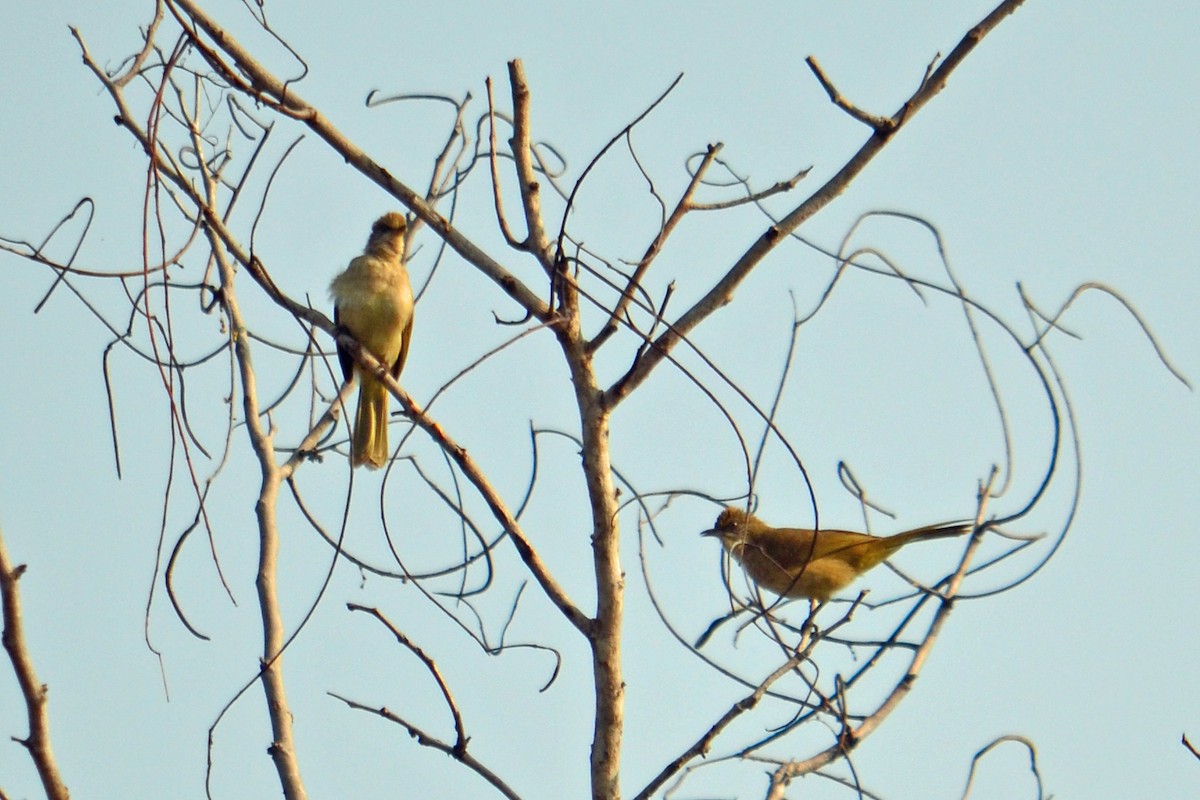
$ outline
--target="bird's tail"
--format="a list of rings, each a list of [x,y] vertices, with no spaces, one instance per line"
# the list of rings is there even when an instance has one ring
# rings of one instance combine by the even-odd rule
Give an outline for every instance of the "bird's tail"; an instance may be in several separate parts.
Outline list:
[[[899,547],[914,541],[962,536],[970,532],[973,528],[973,524],[968,522],[953,522],[931,525],[900,533],[888,538],[895,541]]]
[[[378,468],[385,465],[389,456],[389,450],[387,433],[388,411],[388,391],[382,383],[372,376],[360,373],[360,383],[359,396],[351,447],[351,462],[354,467],[364,464],[371,468]]]

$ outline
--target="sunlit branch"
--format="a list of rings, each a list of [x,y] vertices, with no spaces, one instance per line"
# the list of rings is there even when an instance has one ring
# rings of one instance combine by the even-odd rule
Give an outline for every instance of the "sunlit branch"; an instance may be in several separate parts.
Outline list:
[[[365,153],[347,137],[324,115],[305,101],[287,84],[268,71],[218,25],[192,0],[169,0],[171,5],[180,7],[236,64],[240,73],[246,75],[256,90],[273,99],[281,108],[305,124],[326,142],[350,164],[410,209],[467,261],[479,269],[528,312],[543,321],[550,315],[550,308],[511,273],[459,232],[420,195]]]
[[[263,651],[260,677],[266,697],[273,737],[269,752],[277,770],[285,798],[289,800],[304,800],[307,795],[300,773],[293,732],[293,714],[288,704],[281,655],[286,639],[286,631],[281,614],[277,578],[279,539],[277,515],[279,490],[284,474],[276,464],[272,443],[274,432],[264,427],[257,400],[257,377],[253,367],[249,340],[234,290],[235,274],[215,234],[209,230],[209,240],[221,274],[223,294],[222,305],[227,316],[240,379],[244,418],[251,446],[257,457],[261,472],[259,495],[255,507],[259,537],[258,567],[256,581],[263,631]]]
[[[2,534],[0,532],[0,612],[3,624],[2,644],[10,659],[25,706],[29,730],[27,738],[15,740],[28,750],[48,800],[69,800],[69,792],[63,780],[51,748],[48,706],[48,687],[39,681],[26,641],[18,582],[27,569],[25,565],[13,565],[9,558]]]
[[[578,609],[555,579],[523,533],[515,518],[481,469],[462,446],[452,439],[438,423],[427,416],[411,397],[395,380],[388,369],[382,365],[368,352],[362,349],[352,337],[342,334],[337,340],[349,350],[359,364],[371,370],[400,402],[409,418],[432,438],[451,458],[476,489],[515,546],[519,555],[552,602],[577,629],[586,634],[591,631],[592,621]]]
[[[640,385],[684,336],[715,311],[731,301],[736,290],[755,267],[793,232],[842,193],[851,182],[883,149],[903,126],[943,88],[954,70],[991,30],[1021,5],[1024,0],[1005,0],[982,21],[968,32],[936,70],[892,116],[894,127],[877,130],[835,175],[776,224],[767,229],[743,254],[726,274],[700,299],[659,336],[644,358],[627,375],[607,390],[608,402],[614,402]]]
[[[533,156],[530,105],[530,92],[525,76],[523,64],[519,58],[508,62],[508,67],[513,103],[513,135],[509,142],[517,174],[527,230],[527,235],[523,243],[524,247],[534,255],[548,274],[554,270],[554,255],[542,216],[540,187],[532,161]]]
[[[588,349],[595,352],[618,328],[618,319],[625,314],[634,296],[635,288],[640,286],[641,280],[675,228],[692,206],[693,198],[704,177],[720,150],[722,145],[710,145],[703,159],[669,217],[644,253],[604,326],[588,344]]]

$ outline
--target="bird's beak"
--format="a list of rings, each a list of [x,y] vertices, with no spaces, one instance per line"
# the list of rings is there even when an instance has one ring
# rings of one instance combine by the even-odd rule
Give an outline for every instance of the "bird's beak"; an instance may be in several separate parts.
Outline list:
[[[710,536],[719,537],[723,532],[718,529],[714,528],[712,529],[705,530],[700,533],[701,536]]]

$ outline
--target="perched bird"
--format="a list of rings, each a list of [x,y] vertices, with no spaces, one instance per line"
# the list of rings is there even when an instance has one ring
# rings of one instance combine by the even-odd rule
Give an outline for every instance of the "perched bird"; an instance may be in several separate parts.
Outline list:
[[[772,527],[739,508],[727,507],[718,517],[714,527],[701,534],[718,537],[725,548],[759,586],[783,597],[804,597],[823,601],[852,582],[863,573],[884,561],[902,547],[911,542],[964,535],[973,528],[967,523],[949,523],[924,527],[886,537],[846,531]]]
[[[345,270],[332,279],[329,291],[335,305],[334,320],[384,365],[388,365],[391,375],[398,379],[408,354],[413,321],[414,298],[404,261],[406,221],[402,213],[390,212],[375,221],[363,254],[353,259]],[[346,381],[350,380],[357,370],[360,383],[358,404],[351,440],[351,462],[354,467],[364,464],[372,468],[383,467],[389,456],[387,436],[389,394],[385,386],[374,376],[359,369],[348,351],[339,344],[338,356]]]

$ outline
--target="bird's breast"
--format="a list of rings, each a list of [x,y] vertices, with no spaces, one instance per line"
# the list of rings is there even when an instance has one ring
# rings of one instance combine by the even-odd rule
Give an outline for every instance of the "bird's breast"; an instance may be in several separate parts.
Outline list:
[[[821,600],[826,599],[853,581],[858,576],[852,566],[837,558],[821,557],[808,559],[796,558],[794,554],[778,554],[775,558],[770,551],[751,543],[737,543],[730,550],[731,554],[742,566],[751,579],[762,588],[783,597],[806,597]]]
[[[330,292],[336,304],[339,322],[363,345],[385,363],[390,363],[396,359],[401,349],[404,332],[413,314],[413,294],[403,266],[360,257],[354,260],[348,269],[333,280],[330,286]]]

